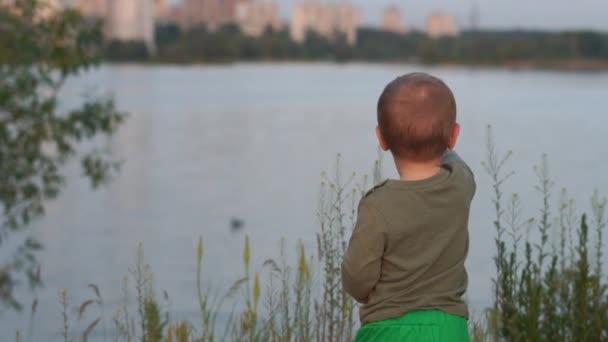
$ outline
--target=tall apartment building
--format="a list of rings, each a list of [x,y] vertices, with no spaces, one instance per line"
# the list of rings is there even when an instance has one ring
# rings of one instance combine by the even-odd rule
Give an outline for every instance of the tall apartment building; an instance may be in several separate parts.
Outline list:
[[[155,46],[154,40],[155,22],[154,5],[153,0],[109,0],[108,14],[107,18],[106,33],[107,38],[111,40],[128,41],[144,41],[150,52],[155,52]]]
[[[64,7],[64,2],[61,0],[39,0],[39,4],[38,13],[35,14],[39,18],[45,18],[50,16],[60,10]],[[15,5],[15,0],[0,0],[0,5],[4,6],[8,6],[13,12],[17,14],[17,11]]]
[[[309,31],[314,32],[329,39],[335,39],[337,35],[344,35],[349,45],[355,45],[357,38],[357,30],[360,24],[361,19],[360,12],[358,8],[349,3],[331,3],[309,2],[302,2],[295,5],[293,13],[291,25],[291,37],[294,41],[301,42],[305,40],[306,35]]]
[[[280,29],[281,25],[279,7],[278,3],[273,0],[255,0],[253,1],[237,3],[235,11],[235,18],[236,22],[243,33],[256,37],[260,36],[269,28],[276,31]]]
[[[390,6],[386,8],[383,14],[383,18],[381,26],[381,30],[396,33],[405,33],[407,30],[406,26],[402,17],[400,9],[396,6]]]
[[[39,13],[37,14],[41,17],[47,17],[51,16],[64,8],[64,4],[63,1],[59,0],[44,0],[40,1],[41,6],[42,6]]]
[[[168,16],[170,10],[170,6],[167,0],[154,0],[155,14],[156,18],[162,19]]]
[[[446,36],[450,37],[454,37],[459,35],[459,31],[457,23],[455,17],[446,13],[441,11],[437,11],[432,14],[427,18],[426,25],[426,31],[429,36],[433,38],[437,38]]]
[[[87,17],[98,18],[106,18],[107,14],[108,14],[109,4],[108,0],[76,0],[73,4],[75,8],[79,10],[81,14]]]
[[[172,0],[154,0],[155,12],[156,22],[162,24],[173,23],[177,24],[182,22],[183,8],[181,4],[172,3]]]
[[[205,26],[212,30],[217,28],[218,26],[229,23],[235,23],[236,8],[239,3],[247,2],[251,0],[184,0],[184,15],[182,24],[187,28],[190,28],[198,26]]]
[[[5,7],[11,10],[15,9],[14,8],[14,4],[15,0],[0,0],[0,6]]]

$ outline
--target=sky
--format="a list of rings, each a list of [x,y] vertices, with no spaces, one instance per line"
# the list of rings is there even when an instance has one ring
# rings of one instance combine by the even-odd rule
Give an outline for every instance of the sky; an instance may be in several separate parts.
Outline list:
[[[505,29],[506,28],[558,30],[567,29],[590,29],[608,31],[608,0],[603,0],[349,0],[361,8],[365,25],[378,25],[383,9],[388,6],[394,4],[400,7],[403,15],[410,26],[421,28],[427,15],[438,9],[442,9],[456,16],[461,27],[465,28],[470,26],[470,13],[476,1],[479,8],[480,17],[479,26],[485,28]],[[280,3],[283,16],[288,19],[293,4],[300,0],[276,0]],[[320,0],[328,2],[340,2],[348,0]],[[181,0],[171,0],[176,3]]]

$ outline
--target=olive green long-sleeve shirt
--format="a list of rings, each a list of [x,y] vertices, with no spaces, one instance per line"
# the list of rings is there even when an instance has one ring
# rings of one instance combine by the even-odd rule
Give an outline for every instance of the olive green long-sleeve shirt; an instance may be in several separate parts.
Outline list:
[[[467,275],[464,264],[468,251],[468,224],[470,207],[476,187],[473,173],[454,151],[448,151],[444,156],[441,171],[432,178],[416,181],[388,180],[368,193],[360,202],[356,225],[342,264],[342,278],[344,289],[358,301],[364,303],[359,310],[362,324],[401,316],[411,311],[421,309],[439,309],[451,314],[468,317],[468,310],[463,298],[467,285]]]

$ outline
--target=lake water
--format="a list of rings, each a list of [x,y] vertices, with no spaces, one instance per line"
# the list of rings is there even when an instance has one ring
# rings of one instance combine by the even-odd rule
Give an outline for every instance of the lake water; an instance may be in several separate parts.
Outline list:
[[[195,269],[196,239],[203,235],[205,243],[204,279],[217,287],[226,286],[240,277],[244,233],[251,235],[253,263],[258,268],[264,260],[279,255],[279,240],[284,236],[291,247],[301,238],[312,253],[315,249],[316,211],[322,170],[332,170],[337,152],[342,154],[344,171],[369,174],[378,151],[374,133],[376,100],[383,86],[397,75],[417,70],[427,71],[444,78],[457,97],[462,133],[457,150],[469,163],[477,176],[478,192],[471,212],[471,246],[468,264],[470,283],[468,298],[474,313],[489,305],[494,252],[490,182],[480,164],[484,157],[484,138],[487,124],[493,125],[499,147],[515,151],[510,167],[518,172],[507,187],[523,195],[526,216],[536,214],[541,201],[534,189],[533,165],[547,152],[557,188],[566,186],[581,208],[586,210],[593,189],[608,191],[608,164],[606,160],[608,116],[608,73],[573,73],[452,68],[423,68],[405,65],[263,64],[239,64],[226,66],[159,67],[155,66],[105,66],[70,82],[63,93],[63,106],[70,106],[89,91],[113,95],[119,108],[131,113],[130,119],[108,144],[116,157],[126,161],[120,174],[108,187],[93,192],[75,168],[69,170],[69,184],[60,199],[50,204],[47,215],[33,227],[34,235],[46,245],[40,255],[45,286],[36,293],[40,301],[35,323],[36,339],[47,341],[57,340],[62,326],[57,291],[68,288],[74,306],[90,296],[89,282],[100,286],[105,302],[106,316],[111,316],[120,303],[122,279],[134,263],[138,244],[143,243],[148,261],[154,270],[157,293],[165,289],[171,297],[170,311],[175,317],[196,319]],[[0,337],[12,337],[16,328],[27,330],[29,314],[0,313]],[[232,216],[244,219],[244,231],[234,234],[229,229]],[[384,155],[384,175],[396,176],[389,155]]]

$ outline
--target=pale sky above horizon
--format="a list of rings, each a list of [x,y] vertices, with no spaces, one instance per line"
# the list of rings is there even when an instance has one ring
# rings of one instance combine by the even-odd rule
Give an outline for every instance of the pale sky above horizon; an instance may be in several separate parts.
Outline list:
[[[476,1],[480,14],[479,27],[501,29],[541,29],[550,30],[573,29],[590,29],[608,31],[608,1],[603,0],[459,0],[350,0],[362,10],[365,25],[378,25],[383,10],[388,6],[394,4],[400,7],[403,15],[409,26],[422,27],[426,16],[435,10],[442,9],[456,16],[461,27],[465,28],[470,26],[470,13]],[[293,5],[300,0],[277,0],[280,4],[283,17],[288,19]],[[349,0],[320,0],[330,2],[340,2]],[[170,0],[175,3],[181,0]]]

